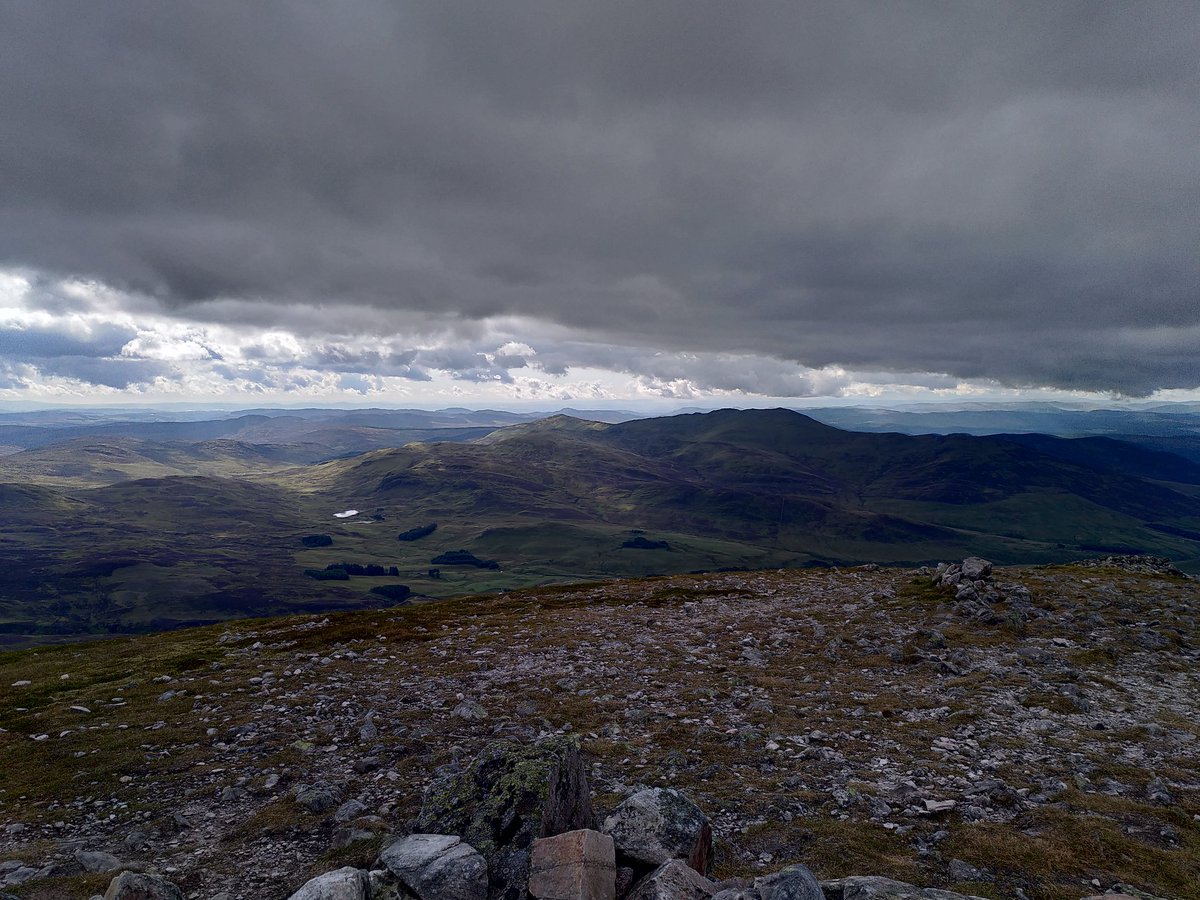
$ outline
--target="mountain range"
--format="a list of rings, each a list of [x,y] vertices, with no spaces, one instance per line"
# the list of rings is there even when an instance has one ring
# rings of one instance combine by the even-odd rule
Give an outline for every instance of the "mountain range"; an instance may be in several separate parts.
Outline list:
[[[609,423],[561,415],[497,427],[466,417],[453,424],[458,440],[421,440],[354,453],[357,441],[381,439],[370,423],[322,425],[316,417],[240,416],[220,421],[227,436],[216,438],[199,423],[141,423],[98,436],[60,428],[63,439],[0,457],[0,631],[15,643],[99,633],[158,629],[252,615],[378,605],[385,601],[370,588],[402,583],[419,599],[567,581],[741,568],[839,566],[866,563],[911,565],[978,554],[1003,563],[1057,562],[1110,553],[1149,553],[1171,557],[1185,570],[1200,568],[1200,464],[1185,457],[1110,438],[1065,439],[1046,435],[914,435],[844,431],[790,410],[728,410]],[[398,574],[319,579],[312,575],[340,563],[394,567]],[[267,427],[284,419],[313,426],[289,432]],[[415,540],[397,540],[399,533],[437,526]]]

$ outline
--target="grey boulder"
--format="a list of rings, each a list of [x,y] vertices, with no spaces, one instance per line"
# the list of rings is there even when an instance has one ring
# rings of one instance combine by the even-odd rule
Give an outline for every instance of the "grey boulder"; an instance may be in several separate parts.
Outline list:
[[[675,789],[651,788],[637,792],[622,802],[604,824],[603,831],[612,836],[619,855],[642,865],[660,865],[672,859],[685,859],[690,867],[703,874],[710,873],[712,865],[712,831],[707,817],[690,799]]]
[[[636,884],[626,900],[706,900],[716,895],[716,885],[679,859],[672,859],[660,866]]]
[[[79,849],[75,852],[74,858],[88,873],[104,873],[118,870],[122,868],[122,863],[116,856],[102,851],[91,851]]]
[[[877,876],[852,876],[845,878],[821,882],[825,900],[983,900],[973,895],[964,895],[939,889],[923,888]]]
[[[315,814],[320,814],[334,808],[337,804],[336,795],[332,789],[323,785],[317,785],[299,784],[295,789],[294,795],[297,803]]]
[[[367,872],[351,867],[345,867],[340,869],[325,873],[310,880],[288,898],[290,900],[371,900],[370,880]]]
[[[342,804],[336,810],[333,817],[335,822],[342,823],[348,822],[362,815],[367,811],[367,807],[362,803],[355,799],[351,799]]]
[[[741,878],[723,883],[722,888],[715,896],[713,900],[827,900],[821,884],[807,867],[802,865],[793,865],[773,874],[755,878],[752,884]]]
[[[456,835],[414,834],[399,840],[387,847],[380,855],[379,863],[422,900],[485,900],[488,892],[488,870],[486,861],[480,853]]]
[[[104,895],[104,900],[185,900],[185,895],[178,887],[160,876],[126,871],[119,874],[111,881]]]
[[[964,559],[961,565],[961,573],[964,578],[973,581],[984,580],[991,576],[993,571],[993,566],[991,562],[978,557],[969,557]]]
[[[809,869],[802,865],[792,865],[774,874],[754,879],[754,887],[761,900],[826,900],[821,885]]]

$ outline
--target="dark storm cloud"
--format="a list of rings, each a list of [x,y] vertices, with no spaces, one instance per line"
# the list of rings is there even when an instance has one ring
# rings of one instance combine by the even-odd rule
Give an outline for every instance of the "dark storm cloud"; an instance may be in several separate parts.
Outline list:
[[[74,382],[121,390],[153,382],[157,378],[179,380],[179,375],[168,366],[154,360],[105,359],[94,356],[52,356],[32,362],[0,356],[0,388],[8,390],[26,390],[32,384],[48,377],[65,378]]]
[[[121,389],[126,389],[132,386],[149,383],[160,377],[178,381],[178,376],[168,364],[151,360],[137,360],[117,358],[100,358],[81,356],[63,356],[40,360],[36,364],[36,369],[43,376],[55,376],[92,385]]]
[[[554,324],[597,342],[681,351],[763,354],[809,366],[934,373],[1130,393],[1200,385],[1194,350],[1200,331],[1200,63],[1200,5],[1188,2],[802,3],[397,3],[293,4],[289,3],[13,0],[0,6],[0,263],[82,276],[152,295],[181,314],[320,328],[324,304],[353,308],[382,335],[423,314],[468,330],[478,318],[511,314]],[[467,379],[504,380],[514,361],[471,357],[443,367]],[[547,358],[546,372],[581,363]]]
[[[136,337],[136,331],[125,326],[103,323],[73,329],[60,322],[58,327],[29,324],[18,327],[13,325],[0,325],[0,389],[22,389],[42,377],[53,376],[79,381],[86,384],[122,389],[152,381],[157,377],[176,377],[169,366],[156,361],[123,358],[120,354],[127,343]]]
[[[0,326],[0,357],[13,360],[34,360],[65,357],[109,357],[119,355],[123,347],[137,335],[135,329],[109,324],[100,324],[78,334],[64,329],[37,325],[21,326]]]
[[[414,363],[419,357],[418,351],[384,351],[359,349],[337,344],[325,344],[318,347],[298,361],[305,367],[351,374],[395,376],[417,381],[428,381],[431,377],[424,369]]]

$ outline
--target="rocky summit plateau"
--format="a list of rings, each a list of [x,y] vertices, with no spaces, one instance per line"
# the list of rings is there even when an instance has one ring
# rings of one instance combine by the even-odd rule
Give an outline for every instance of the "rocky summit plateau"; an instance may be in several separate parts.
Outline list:
[[[1200,898],[1200,583],[1155,557],[1109,557],[1064,565],[1006,568],[975,557],[921,568],[860,567],[687,575],[548,587],[383,609],[246,621],[94,643],[17,651],[0,655],[0,894],[22,898],[382,900],[386,898],[680,898],[845,900],[967,897],[1069,900],[1098,896]]]

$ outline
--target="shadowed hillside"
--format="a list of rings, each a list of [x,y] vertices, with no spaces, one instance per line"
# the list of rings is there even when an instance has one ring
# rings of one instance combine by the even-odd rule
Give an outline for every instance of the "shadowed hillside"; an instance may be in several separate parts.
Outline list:
[[[0,535],[0,562],[7,572],[0,607],[0,632],[13,636],[137,630],[289,610],[379,603],[380,593],[408,587],[417,599],[591,578],[786,566],[823,566],[862,562],[910,564],[977,553],[1004,563],[1061,561],[1101,553],[1154,553],[1195,568],[1200,550],[1200,467],[1178,457],[1109,439],[1077,441],[1028,436],[866,434],[842,431],[787,410],[725,411],[606,424],[559,416],[494,431],[476,442],[415,443],[311,465],[289,466],[298,448],[220,440],[184,445],[83,441],[73,444],[75,468],[28,467],[24,479],[56,487],[10,486]],[[126,474],[148,469],[161,476],[82,488],[105,469]],[[341,564],[382,566],[389,576],[323,576],[322,570]],[[10,462],[58,448],[8,456]]]

